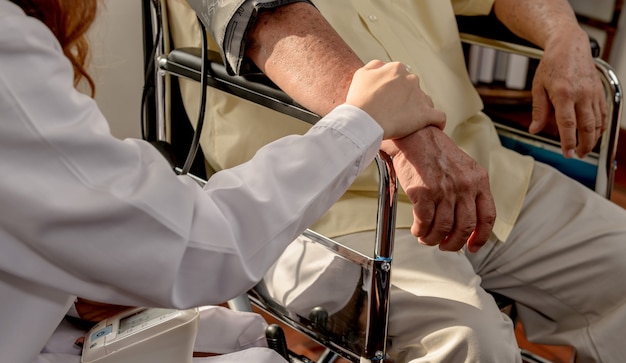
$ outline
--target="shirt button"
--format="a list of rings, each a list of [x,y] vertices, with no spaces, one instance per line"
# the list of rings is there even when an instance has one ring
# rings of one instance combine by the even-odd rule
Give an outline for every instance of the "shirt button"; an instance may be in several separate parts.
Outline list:
[[[377,21],[377,17],[374,15],[370,15],[369,18],[371,21]]]

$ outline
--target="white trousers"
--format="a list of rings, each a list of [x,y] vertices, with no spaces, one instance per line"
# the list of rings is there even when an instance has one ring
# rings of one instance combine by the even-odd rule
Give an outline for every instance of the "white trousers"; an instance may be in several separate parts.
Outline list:
[[[576,348],[578,362],[626,362],[626,345],[621,341],[626,334],[626,273],[626,211],[545,165],[536,163],[529,191],[515,228],[506,242],[492,240],[474,255],[467,252],[443,252],[435,248],[418,244],[407,230],[397,230],[392,265],[392,283],[389,328],[390,343],[389,352],[399,362],[520,362],[520,357],[510,320],[501,314],[485,289],[502,293],[516,300],[519,314],[529,340],[539,343],[571,345]],[[363,247],[365,240],[373,241],[373,233],[364,232],[335,239],[367,253],[372,251],[371,246]]]

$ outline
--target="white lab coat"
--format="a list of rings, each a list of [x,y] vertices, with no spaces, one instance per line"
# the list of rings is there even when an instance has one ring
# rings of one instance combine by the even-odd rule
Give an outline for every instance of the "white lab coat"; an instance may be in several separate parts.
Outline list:
[[[93,100],[74,89],[72,68],[53,35],[42,23],[24,15],[21,9],[6,0],[0,0],[0,171],[0,307],[0,344],[1,362],[32,362],[61,320],[76,296],[99,301],[138,306],[168,306],[180,308],[220,303],[245,291],[260,279],[292,239],[324,213],[374,157],[381,141],[382,131],[366,113],[351,106],[341,106],[303,136],[291,136],[262,149],[251,162],[214,175],[204,189],[187,177],[176,177],[165,160],[149,143],[138,140],[118,140],[111,136],[106,121]]]

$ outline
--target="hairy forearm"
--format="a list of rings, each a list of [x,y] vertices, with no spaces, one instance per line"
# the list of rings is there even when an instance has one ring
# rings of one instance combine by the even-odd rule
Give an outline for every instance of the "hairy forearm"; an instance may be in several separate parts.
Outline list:
[[[584,38],[586,35],[578,25],[575,15],[568,1],[566,0],[527,0],[523,1],[515,0],[496,0],[494,4],[494,11],[499,20],[503,22],[508,28],[519,36],[532,42],[545,50],[553,42],[558,42],[562,34],[577,35]]]
[[[246,54],[261,70],[285,92],[305,107],[322,116],[326,114],[338,105],[344,103],[353,74],[363,63],[314,7],[305,3],[296,3],[283,6],[271,11],[261,13],[255,25],[249,33]]]

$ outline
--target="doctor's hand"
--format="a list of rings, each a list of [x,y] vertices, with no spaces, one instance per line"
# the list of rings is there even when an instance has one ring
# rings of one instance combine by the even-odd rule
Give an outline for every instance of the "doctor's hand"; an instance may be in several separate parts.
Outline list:
[[[573,157],[575,153],[581,158],[591,151],[606,128],[607,107],[603,87],[591,55],[588,35],[578,27],[571,29],[560,29],[546,44],[544,54],[535,73],[532,88],[533,101],[532,122],[528,132],[535,133],[540,131],[551,121],[555,120],[559,131],[562,151],[566,157]]]
[[[384,141],[382,149],[393,157],[393,162],[399,181],[413,205],[414,221],[410,231],[423,244],[434,246],[439,245],[440,250],[453,251],[460,250],[466,242],[470,252],[475,252],[487,242],[494,224],[496,216],[495,205],[491,194],[487,172],[472,158],[456,146],[452,140],[438,128],[427,127],[401,139]]]
[[[398,62],[385,63],[378,60],[373,60],[355,72],[346,99],[346,103],[361,108],[377,121],[384,131],[383,139],[390,139],[401,138],[429,125],[442,129],[445,125],[445,113],[435,109],[431,98],[422,91],[419,85],[419,80],[417,76],[408,72],[403,64]]]

